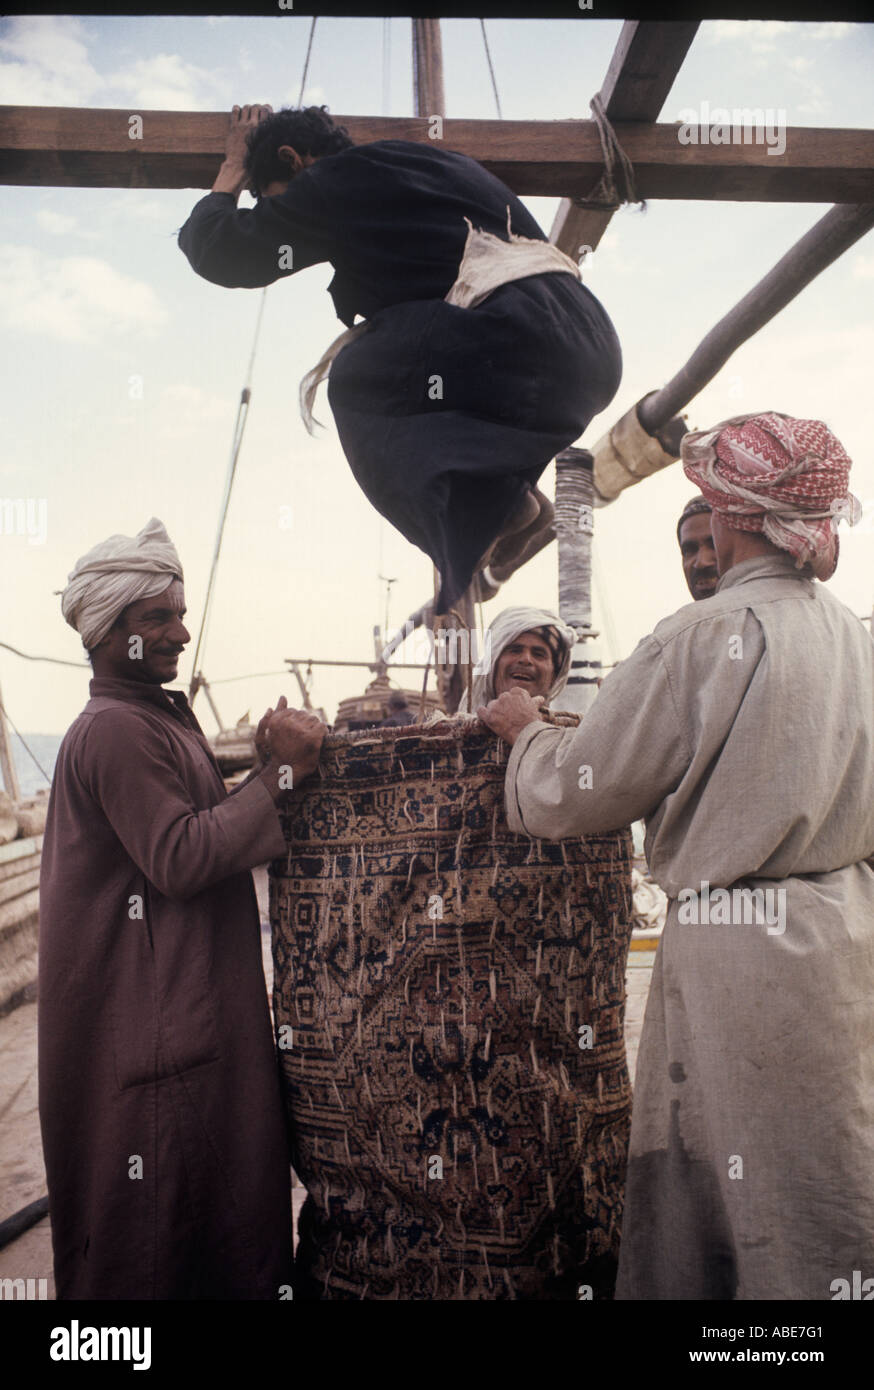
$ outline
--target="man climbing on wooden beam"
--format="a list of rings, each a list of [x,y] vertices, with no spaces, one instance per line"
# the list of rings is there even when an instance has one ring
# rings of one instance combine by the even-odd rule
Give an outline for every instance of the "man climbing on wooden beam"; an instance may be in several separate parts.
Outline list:
[[[199,275],[225,287],[263,287],[316,263],[331,262],[336,272],[329,291],[345,330],[302,383],[302,409],[309,428],[314,391],[325,376],[341,443],[359,484],[378,511],[432,558],[441,576],[436,612],[446,612],[485,565],[506,566],[552,519],[552,508],[535,484],[555,453],[576,439],[614,397],[621,375],[621,354],[615,330],[601,304],[581,282],[578,266],[552,244],[518,197],[474,160],[441,148],[436,127],[434,144],[391,140],[356,146],[321,106],[273,113],[269,106],[233,107],[223,163],[210,193],[199,202],[179,235],[180,246]],[[237,198],[245,188],[258,200],[251,210],[236,209]]]

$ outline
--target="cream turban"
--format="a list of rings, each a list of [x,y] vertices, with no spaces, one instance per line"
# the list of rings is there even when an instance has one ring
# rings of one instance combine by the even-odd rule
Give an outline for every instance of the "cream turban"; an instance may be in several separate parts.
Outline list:
[[[486,704],[495,698],[494,675],[498,659],[505,648],[524,633],[552,628],[552,634],[544,639],[553,652],[555,678],[547,693],[547,703],[553,700],[565,686],[570,670],[572,649],[576,640],[575,632],[557,616],[549,611],[526,607],[507,608],[495,618],[488,629],[482,657],[474,668],[471,707],[468,711],[466,690],[459,704],[459,713],[475,713],[479,706]]]
[[[177,552],[160,520],[153,517],[134,538],[118,534],[97,545],[78,560],[61,595],[63,616],[67,622],[79,632],[86,650],[91,650],[105,637],[116,619],[129,604],[161,594],[176,579],[183,580],[183,571]]]

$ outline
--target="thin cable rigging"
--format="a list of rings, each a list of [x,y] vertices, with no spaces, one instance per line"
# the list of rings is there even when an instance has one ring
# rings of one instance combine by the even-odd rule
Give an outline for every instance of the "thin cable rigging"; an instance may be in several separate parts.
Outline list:
[[[48,784],[51,785],[52,780],[28,745],[12,720],[4,706],[0,702],[0,713],[9,723],[23,746],[33,761]]]
[[[75,662],[49,657],[31,655],[23,652],[7,643],[0,641],[0,647],[30,661],[43,662],[81,669],[89,667],[87,662]]]
[[[208,627],[213,592],[231,494],[251,399],[251,385],[267,292],[266,286],[262,291],[247,371],[246,382],[241,395],[234,431],[231,456],[220,518],[216,543],[208,584],[202,620],[193,662],[189,687],[189,700],[193,701],[198,689],[198,677],[200,657]],[[314,15],[311,24],[298,101],[298,107],[302,104],[317,19]]]
[[[307,49],[297,104],[299,108],[302,103],[308,71],[315,29],[318,18],[314,16],[311,24]]]
[[[262,292],[247,373],[246,384],[242,391],[235,424],[231,456],[222,505],[215,548],[211,567],[200,630],[195,651],[189,688],[189,700],[193,700],[198,687],[197,678],[201,651],[203,647],[210,614],[212,598],[230,500],[251,399],[251,383],[267,292],[266,287]]]
[[[490,74],[498,118],[503,120],[501,106],[498,91],[485,25],[484,19],[480,19],[480,23],[487,61]]]
[[[391,74],[391,17],[384,17],[383,21],[382,74],[382,107],[384,116],[389,115]]]
[[[288,668],[282,670],[247,673],[237,676],[210,680],[210,686],[214,686],[220,684],[265,677],[288,676]]]

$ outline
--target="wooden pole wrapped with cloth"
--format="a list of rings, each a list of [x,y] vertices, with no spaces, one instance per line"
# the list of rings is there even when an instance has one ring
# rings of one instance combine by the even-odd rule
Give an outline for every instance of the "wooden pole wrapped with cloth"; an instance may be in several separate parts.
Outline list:
[[[274,1014],[295,1167],[309,1193],[300,1219],[297,1298],[540,1299],[611,1296],[622,1206],[630,1100],[624,1038],[625,970],[630,933],[630,836],[627,829],[552,843],[509,832],[503,810],[507,746],[476,721],[446,721],[433,732],[393,728],[326,737],[318,776],[293,791],[282,817],[289,855],[270,866],[270,900],[274,962]],[[554,721],[574,724],[574,715],[554,715]]]
[[[571,670],[560,700],[561,708],[582,714],[588,709],[597,694],[601,665],[595,642],[598,635],[592,625],[593,469],[593,456],[589,451],[570,446],[556,457],[555,521],[554,528],[558,543],[559,591],[559,614],[576,633],[577,640],[572,656]]]

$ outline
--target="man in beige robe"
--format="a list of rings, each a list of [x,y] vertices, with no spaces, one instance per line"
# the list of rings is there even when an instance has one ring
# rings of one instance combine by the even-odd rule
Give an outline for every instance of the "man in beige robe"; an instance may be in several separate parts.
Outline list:
[[[847,492],[849,459],[825,425],[770,415],[738,418],[683,441],[684,468],[710,502],[720,578],[715,596],[684,607],[657,627],[607,679],[579,729],[568,732],[536,722],[536,705],[520,690],[506,692],[479,714],[512,745],[505,797],[510,827],[544,839],[606,830],[643,817],[651,873],[671,899],[653,976],[638,1060],[617,1298],[631,1299],[831,1299],[874,1274],[874,869],[866,860],[874,850],[874,645],[862,624],[813,577],[828,579],[837,561],[836,517],[856,518],[859,504]]]

